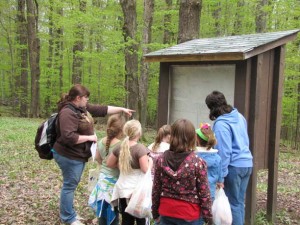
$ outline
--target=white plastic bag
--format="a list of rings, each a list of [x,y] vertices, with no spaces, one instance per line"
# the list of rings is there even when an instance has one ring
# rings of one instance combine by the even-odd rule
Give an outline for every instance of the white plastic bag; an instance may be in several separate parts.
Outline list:
[[[126,212],[138,218],[144,218],[148,217],[151,218],[152,214],[151,215],[152,197],[152,184],[151,171],[149,168],[148,171],[143,176],[136,187],[131,197],[125,210],[125,212]]]
[[[232,215],[230,206],[229,201],[223,189],[224,188],[221,188],[216,190],[215,199],[212,206],[212,210],[213,220],[215,225],[231,225],[232,223]]]

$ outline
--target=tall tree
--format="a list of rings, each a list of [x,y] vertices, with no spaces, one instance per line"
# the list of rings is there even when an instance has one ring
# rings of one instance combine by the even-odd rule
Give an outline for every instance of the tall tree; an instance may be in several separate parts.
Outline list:
[[[297,89],[297,113],[296,124],[295,141],[295,145],[298,151],[300,148],[300,143],[299,145],[300,139],[300,82],[298,82]],[[300,71],[300,66],[299,68],[299,73]]]
[[[267,26],[267,16],[266,7],[268,4],[269,0],[258,0],[257,4],[256,15],[256,21],[255,19],[256,25],[256,31],[257,33],[261,33],[266,32]]]
[[[80,83],[81,83],[83,74],[83,58],[81,55],[82,51],[83,53],[84,45],[84,25],[81,23],[83,22],[79,22],[75,33],[75,37],[76,39],[73,48],[73,66],[72,82],[73,84]],[[79,8],[80,12],[85,13],[86,11],[86,0],[79,0]]]
[[[37,1],[30,0],[26,0],[27,12],[27,20],[28,28],[27,26],[28,38],[29,61],[31,74],[31,98],[30,113],[30,117],[39,117],[40,95],[40,88],[39,84],[40,78],[40,68],[39,64],[40,58],[40,41],[37,35],[38,31],[38,6]]]
[[[202,0],[180,0],[179,19],[178,43],[186,42],[186,41],[194,39],[199,38],[200,26],[200,18],[202,6]]]
[[[48,115],[51,110],[51,94],[52,94],[50,90],[51,90],[52,76],[51,76],[53,73],[53,61],[54,41],[54,37],[53,30],[54,24],[53,22],[54,6],[53,0],[49,0],[49,10],[48,15],[49,15],[48,19],[49,21],[48,25],[49,25],[48,31],[49,30],[48,49],[48,54],[46,76],[46,87],[48,91],[47,93],[46,91],[45,102],[45,107],[43,107],[46,111],[46,115],[47,113]]]
[[[139,87],[138,86],[138,44],[136,40],[137,23],[136,0],[119,0],[122,8],[124,18],[123,29],[123,35],[125,43],[125,82],[127,94],[126,101],[126,106],[132,109],[138,110]],[[139,115],[138,111],[136,115]]]
[[[28,58],[27,37],[27,23],[25,15],[25,2],[22,0],[18,0],[18,12],[17,17],[19,42],[20,46],[19,52],[20,56],[20,68],[21,72],[20,81],[20,115],[23,117],[27,117],[28,109]],[[15,84],[18,85],[19,81]],[[18,80],[20,79],[15,79]]]
[[[142,128],[145,128],[147,115],[147,106],[148,100],[147,102],[148,95],[149,67],[149,63],[144,62],[141,58],[141,72],[139,82],[139,102],[140,110],[139,108],[140,118]],[[143,30],[143,36],[142,45],[143,43],[142,51],[143,55],[147,54],[149,51],[148,44],[151,43],[151,29],[153,20],[154,4],[154,0],[144,0],[144,12],[143,19],[144,23]]]
[[[215,21],[215,36],[217,37],[221,36],[222,32],[221,25],[220,17],[221,19],[221,3],[218,1],[217,1],[213,3],[213,17]]]
[[[58,89],[59,93],[62,93],[63,83],[63,52],[64,48],[63,35],[63,28],[61,23],[59,23],[59,20],[61,18],[63,18],[63,9],[61,6],[57,6],[54,11],[55,11],[58,16],[58,18],[55,22],[55,26],[53,27],[54,45],[54,67],[55,75],[58,75],[59,81],[59,87]]]
[[[238,0],[237,4],[237,8],[235,16],[234,24],[234,28],[232,34],[232,35],[236,35],[241,33],[242,29],[242,23],[244,19],[244,14],[243,9],[245,6],[245,1],[243,0]]]
[[[170,11],[172,7],[172,0],[165,0],[167,6],[165,15],[164,16],[164,28],[163,43],[165,44],[170,43],[173,35],[172,34],[171,28],[170,28],[172,24],[171,22],[172,17],[171,16]]]
[[[10,9],[2,10],[0,13],[1,17],[0,18],[1,35],[4,39],[0,46],[2,55],[1,60],[7,59],[8,61],[5,63],[1,63],[2,65],[7,64],[2,71],[2,75],[4,78],[6,73],[8,78],[9,84],[8,82],[9,89],[8,87],[9,92],[5,94],[7,97],[11,97],[12,106],[13,110],[13,115],[16,115],[17,110],[19,106],[20,99],[19,93],[17,89],[16,89],[20,83],[18,74],[16,73],[18,69],[16,66],[15,57],[16,59],[15,50],[14,52],[15,46],[14,48],[15,43],[14,42],[16,34],[15,33],[15,17],[11,7]],[[9,0],[1,1],[0,7],[3,3],[3,5],[10,5],[11,3]],[[8,99],[4,100],[8,102]]]

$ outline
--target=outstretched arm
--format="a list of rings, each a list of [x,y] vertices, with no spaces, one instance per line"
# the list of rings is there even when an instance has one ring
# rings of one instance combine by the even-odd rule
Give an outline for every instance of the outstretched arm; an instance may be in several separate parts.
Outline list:
[[[127,109],[129,108],[120,107],[112,106],[108,106],[107,113],[108,114],[112,114],[119,113],[123,112],[130,117],[131,117],[133,112],[135,112],[135,110]]]

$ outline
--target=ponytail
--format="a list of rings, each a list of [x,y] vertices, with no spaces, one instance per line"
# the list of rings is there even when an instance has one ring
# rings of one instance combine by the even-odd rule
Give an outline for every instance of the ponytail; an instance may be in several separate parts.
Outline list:
[[[113,114],[108,118],[107,125],[106,134],[107,134],[105,146],[106,151],[106,155],[108,155],[111,142],[113,139],[118,137],[122,134],[122,130],[125,123],[125,119],[123,115],[119,114]]]
[[[163,125],[158,131],[155,140],[154,144],[152,148],[152,152],[157,152],[157,150],[160,144],[164,138],[171,134],[171,126],[169,125]]]
[[[128,174],[132,169],[131,164],[132,158],[129,145],[129,138],[127,135],[122,142],[120,147],[119,162],[119,166],[120,172],[124,174]]]
[[[131,170],[132,172],[131,162],[132,164],[132,158],[129,144],[129,140],[131,140],[137,137],[140,137],[142,129],[139,121],[132,119],[134,120],[127,121],[124,126],[123,128],[123,132],[126,136],[124,140],[122,142],[120,147],[119,162],[119,168],[121,173],[128,174]]]

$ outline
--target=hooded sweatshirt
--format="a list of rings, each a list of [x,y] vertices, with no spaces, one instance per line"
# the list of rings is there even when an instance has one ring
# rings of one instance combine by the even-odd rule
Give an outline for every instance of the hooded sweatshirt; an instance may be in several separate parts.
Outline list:
[[[99,117],[104,117],[107,113],[108,106],[106,106],[87,104],[86,108],[77,107],[76,105],[70,102],[66,102],[61,108],[59,112],[56,129],[58,136],[54,145],[53,149],[59,154],[70,159],[85,162],[91,157],[91,152],[90,148],[93,142],[88,141],[83,143],[77,144],[78,139],[80,135],[93,135],[95,131],[94,130],[94,121],[92,116]],[[71,105],[72,109],[67,105]]]
[[[211,200],[208,181],[207,178],[207,170],[206,163],[193,152],[195,151],[179,152],[175,152],[171,150],[167,150],[162,155],[158,157],[155,167],[155,174],[153,183],[152,202],[152,210],[153,218],[155,219],[159,217],[160,202],[161,198],[167,198],[186,202],[199,205],[204,219],[207,223],[212,218],[211,211]]]
[[[218,153],[218,150],[214,149],[209,149],[208,151],[206,147],[197,147],[197,149],[196,154],[205,161],[207,165],[208,175],[208,179],[210,187],[210,190],[211,196],[213,200],[215,199],[215,195],[216,185],[218,183],[224,182],[222,174],[222,167],[221,158]]]
[[[234,108],[230,113],[224,114],[218,117],[215,122],[213,126],[213,130],[215,134],[217,140],[217,144],[215,147],[219,150],[219,154],[222,160],[222,171],[223,177],[226,177],[228,173],[228,166],[239,167],[253,167],[252,155],[249,146],[249,139],[247,131],[247,124],[245,118]]]

